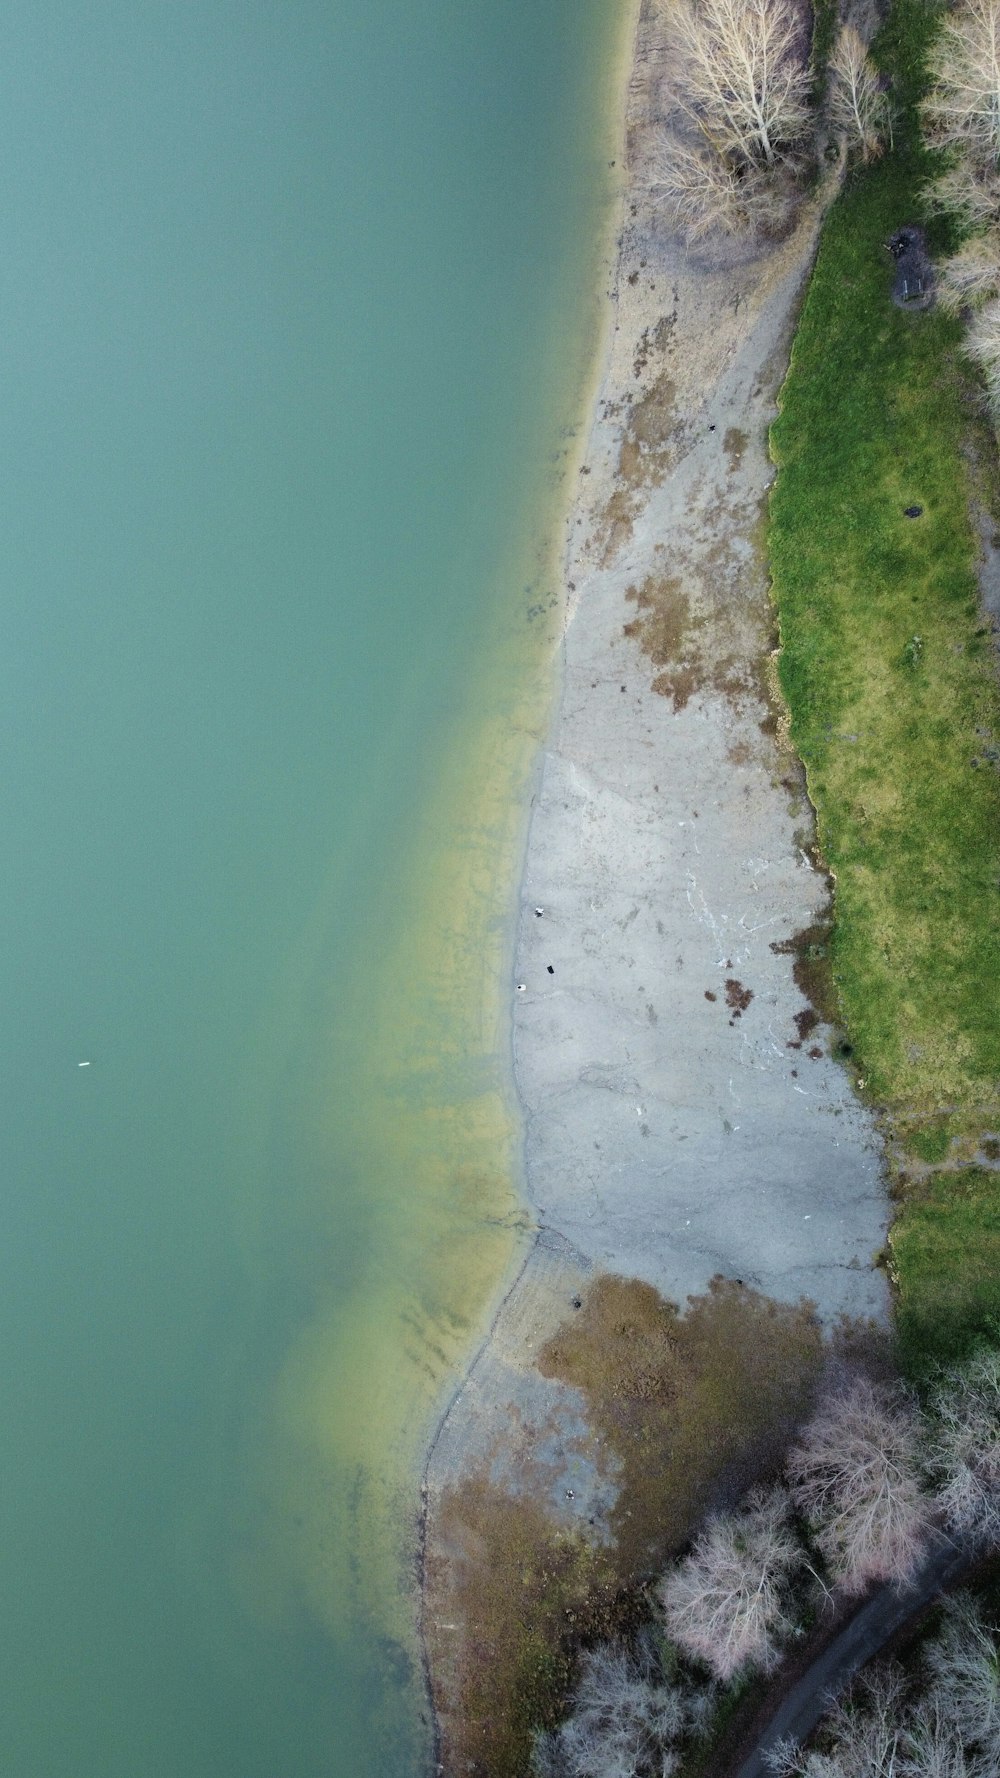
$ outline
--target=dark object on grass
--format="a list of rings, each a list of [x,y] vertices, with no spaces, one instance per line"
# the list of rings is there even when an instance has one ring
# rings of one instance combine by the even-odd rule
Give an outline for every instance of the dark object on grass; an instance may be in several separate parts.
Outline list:
[[[906,225],[895,232],[884,244],[895,263],[895,275],[892,290],[892,302],[899,307],[923,309],[929,307],[933,301],[933,269],[927,252],[924,231],[914,225]]]
[[[910,519],[914,519],[922,515],[924,510],[922,506],[918,504],[914,504],[904,509],[904,516]]]

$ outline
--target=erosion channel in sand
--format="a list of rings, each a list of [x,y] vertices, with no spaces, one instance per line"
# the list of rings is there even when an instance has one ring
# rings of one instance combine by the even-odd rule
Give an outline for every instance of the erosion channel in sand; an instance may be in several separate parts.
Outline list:
[[[773,671],[774,627],[761,544],[770,477],[767,437],[827,193],[814,196],[788,240],[761,253],[699,259],[672,237],[643,188],[642,165],[656,82],[656,44],[645,6],[637,24],[625,117],[628,174],[602,372],[565,542],[565,608],[559,697],[537,775],[521,894],[512,999],[514,1054],[533,1235],[521,1269],[441,1426],[428,1464],[425,1634],[446,1766],[471,1626],[462,1620],[461,1578],[482,1555],[474,1515],[462,1519],[462,1490],[483,1483],[528,1498],[591,1545],[608,1538],[617,1478],[588,1422],[582,1393],[538,1369],[539,1353],[603,1273],[643,1280],[679,1305],[720,1275],[786,1305],[810,1298],[827,1326],[841,1316],[886,1319],[886,1281],[874,1263],[887,1223],[877,1138],[819,994],[829,902],[799,763],[784,741]]]

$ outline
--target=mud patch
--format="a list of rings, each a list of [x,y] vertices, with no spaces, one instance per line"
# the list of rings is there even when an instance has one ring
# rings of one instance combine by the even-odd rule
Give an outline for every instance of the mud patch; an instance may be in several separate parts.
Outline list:
[[[737,427],[729,427],[723,439],[723,449],[726,456],[730,473],[739,469],[742,463],[744,454],[749,441],[748,433]]]

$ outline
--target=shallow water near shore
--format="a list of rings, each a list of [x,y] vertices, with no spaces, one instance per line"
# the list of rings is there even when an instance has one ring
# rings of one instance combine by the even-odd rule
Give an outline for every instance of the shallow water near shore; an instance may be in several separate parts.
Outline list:
[[[14,0],[0,63],[0,347],[4,375],[3,922],[4,1191],[0,1216],[4,1536],[0,1543],[0,1765],[23,1778],[266,1778],[415,1773],[425,1749],[407,1595],[419,1450],[429,1417],[515,1247],[520,1219],[507,1065],[507,923],[534,741],[544,717],[557,610],[551,551],[597,322],[598,246],[609,215],[620,11],[597,4],[265,4],[33,6]]]

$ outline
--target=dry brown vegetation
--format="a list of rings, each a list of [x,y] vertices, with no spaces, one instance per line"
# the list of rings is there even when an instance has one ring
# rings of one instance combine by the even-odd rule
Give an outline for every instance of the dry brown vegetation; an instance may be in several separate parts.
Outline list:
[[[757,1481],[774,1474],[793,1431],[810,1411],[825,1355],[819,1326],[810,1304],[781,1305],[735,1282],[716,1282],[705,1296],[690,1299],[686,1315],[642,1281],[606,1276],[595,1281],[583,1303],[543,1350],[538,1364],[544,1375],[578,1387],[584,1397],[592,1447],[608,1474],[618,1473],[619,1493],[611,1520],[614,1542],[589,1544],[542,1504],[544,1489],[514,1497],[484,1472],[467,1478],[443,1498],[436,1512],[433,1554],[426,1578],[425,1624],[447,1771],[524,1778],[533,1729],[556,1722],[568,1691],[576,1651],[581,1644],[626,1632],[644,1610],[642,1587],[688,1539],[708,1507],[729,1505]]]
[[[618,1500],[613,1514],[617,1567],[624,1583],[637,1580],[656,1570],[685,1540],[710,1505],[728,1503],[777,1466],[793,1429],[808,1412],[823,1360],[822,1334],[810,1304],[783,1305],[732,1281],[715,1281],[706,1295],[690,1299],[686,1315],[642,1281],[608,1276],[596,1280],[579,1312],[543,1349],[538,1362],[542,1373],[578,1387],[586,1399],[589,1422],[606,1450],[621,1465]]]
[[[494,1778],[520,1778],[526,1770],[533,1731],[556,1722],[571,1680],[575,1649],[585,1639],[610,1640],[630,1623],[630,1601],[623,1597],[607,1549],[591,1546],[564,1528],[535,1498],[511,1494],[480,1473],[447,1493],[438,1510],[433,1558],[425,1576],[425,1632],[430,1652],[433,1692],[445,1767],[449,1773],[482,1773]]]

